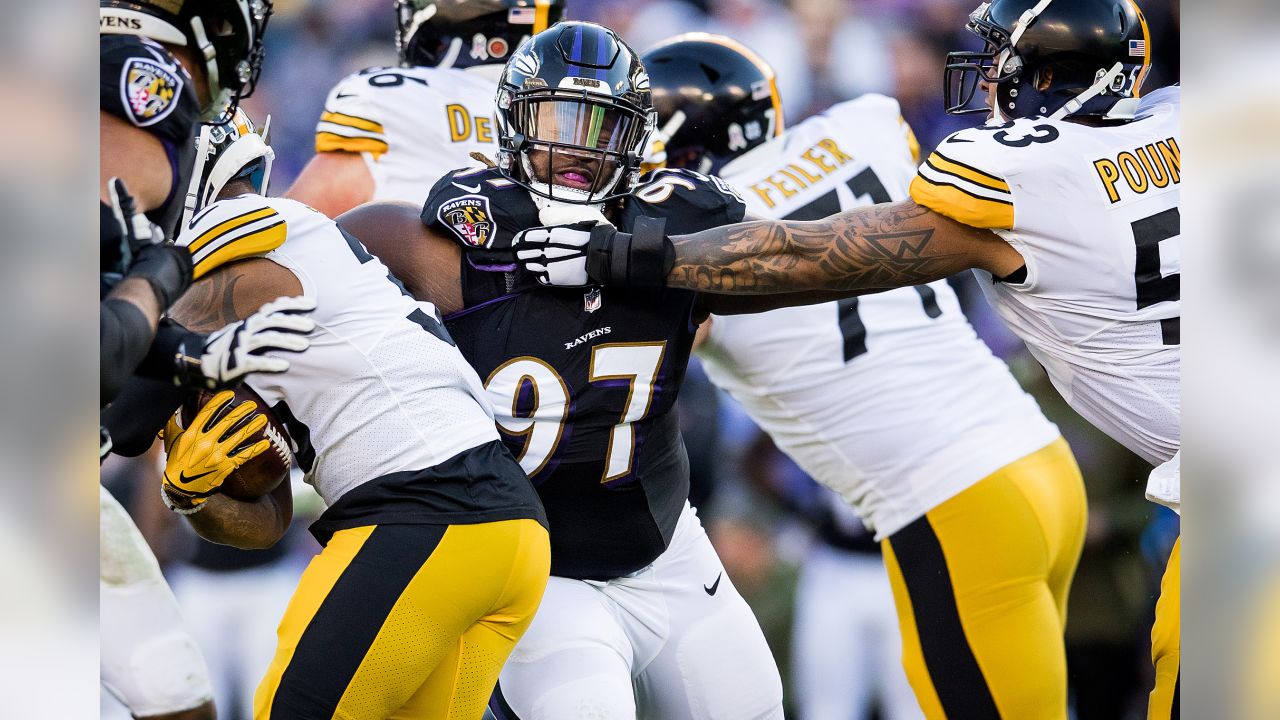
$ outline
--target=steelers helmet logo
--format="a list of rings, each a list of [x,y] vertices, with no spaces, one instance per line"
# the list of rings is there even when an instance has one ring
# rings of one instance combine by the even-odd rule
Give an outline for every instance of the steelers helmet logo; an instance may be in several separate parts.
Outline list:
[[[168,68],[155,61],[145,58],[131,58],[124,67],[121,88],[123,105],[131,120],[136,126],[147,126],[160,122],[178,106],[178,99],[183,87],[183,81],[176,69]]]
[[[450,229],[466,246],[483,247],[487,245],[492,237],[495,227],[489,207],[488,197],[473,195],[467,195],[443,204],[438,211],[438,218],[442,224]]]

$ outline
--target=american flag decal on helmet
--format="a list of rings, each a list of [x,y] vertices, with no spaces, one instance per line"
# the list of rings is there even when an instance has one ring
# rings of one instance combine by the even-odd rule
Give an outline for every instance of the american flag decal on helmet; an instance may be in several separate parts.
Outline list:
[[[1147,45],[1146,40],[1129,40],[1129,55],[1132,57],[1145,57],[1147,49]]]

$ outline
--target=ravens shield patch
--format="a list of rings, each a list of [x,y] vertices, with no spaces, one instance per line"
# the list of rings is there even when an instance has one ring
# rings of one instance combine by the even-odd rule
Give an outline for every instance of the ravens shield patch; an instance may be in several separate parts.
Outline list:
[[[488,245],[495,229],[495,225],[487,197],[478,195],[466,195],[442,204],[437,215],[439,221],[448,228],[465,244],[474,247],[484,247]]]
[[[184,81],[175,67],[167,67],[151,59],[134,57],[128,60],[123,69],[121,89],[123,105],[131,120],[135,125],[143,127],[158,123],[171,113],[177,105]]]

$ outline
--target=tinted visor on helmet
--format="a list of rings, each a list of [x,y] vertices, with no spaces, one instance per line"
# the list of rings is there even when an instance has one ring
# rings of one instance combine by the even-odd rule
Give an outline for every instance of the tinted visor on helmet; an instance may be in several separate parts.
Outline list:
[[[629,155],[634,154],[646,129],[642,113],[608,97],[570,91],[550,91],[512,101],[510,114],[514,131],[525,137],[520,159],[527,179],[553,199],[592,203],[604,201],[615,189],[628,166]]]
[[[994,85],[1011,80],[1022,70],[1022,60],[1014,53],[1008,32],[986,18],[988,4],[983,4],[971,15],[966,28],[984,41],[983,51],[960,51],[948,53],[944,75],[944,87],[946,112],[951,115],[986,114],[992,112],[985,102],[973,107],[975,96],[983,83]]]

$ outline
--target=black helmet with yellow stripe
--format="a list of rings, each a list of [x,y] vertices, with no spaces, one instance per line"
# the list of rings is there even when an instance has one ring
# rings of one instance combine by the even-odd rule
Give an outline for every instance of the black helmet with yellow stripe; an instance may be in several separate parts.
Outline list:
[[[653,102],[658,114],[659,139],[665,144],[667,165],[713,173],[730,160],[782,133],[784,122],[774,71],[753,51],[725,36],[696,32],[676,36],[660,43],[646,52],[641,59],[649,74]]]
[[[513,50],[527,37],[538,33],[559,22],[564,13],[565,0],[396,0],[395,6],[397,21],[396,44],[402,66],[418,66],[463,68],[484,65],[503,65]]]
[[[955,52],[948,54],[944,79],[948,114],[991,113],[991,106],[973,106],[974,97],[983,82],[995,88],[994,110],[1004,119],[1035,117],[1090,117],[1121,120],[1132,119],[1141,87],[1151,64],[1151,34],[1135,0],[992,0],[979,6],[971,15],[966,28],[985,42],[983,51]]]

